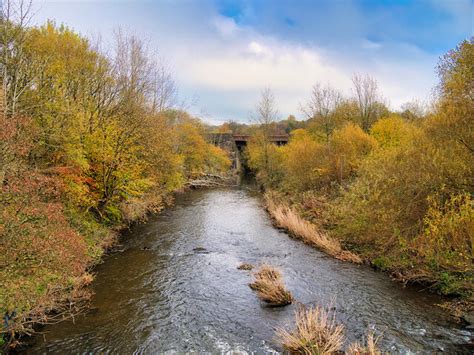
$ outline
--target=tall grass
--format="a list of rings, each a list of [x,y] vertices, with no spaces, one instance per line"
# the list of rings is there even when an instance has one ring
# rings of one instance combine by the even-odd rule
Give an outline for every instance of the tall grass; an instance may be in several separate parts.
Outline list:
[[[290,331],[282,328],[277,329],[277,334],[284,349],[293,354],[322,355],[343,353],[342,349],[345,341],[344,330],[344,325],[336,323],[335,312],[330,312],[319,306],[306,308],[301,305],[295,313],[295,321],[296,325],[294,329]],[[364,344],[357,342],[350,344],[345,352],[346,354],[357,355],[379,355],[383,353],[377,348],[377,343],[379,339],[375,337],[373,332],[369,332]]]
[[[377,348],[377,343],[379,338],[375,338],[373,332],[369,332],[367,336],[366,342],[364,346],[358,342],[353,343],[348,347],[347,352],[348,354],[353,355],[382,355],[381,351]]]
[[[277,226],[286,229],[296,237],[302,240],[306,243],[338,259],[355,263],[361,263],[362,261],[360,257],[346,250],[343,250],[338,240],[330,237],[325,233],[318,231],[313,224],[303,219],[294,211],[290,208],[284,205],[278,205],[273,201],[269,195],[266,195],[266,205],[267,209],[276,222]]]
[[[252,289],[257,292],[257,296],[263,301],[273,306],[284,306],[293,303],[293,296],[285,287],[282,278],[281,272],[277,269],[268,265],[262,265],[258,271],[254,274],[255,280],[248,286]]]
[[[284,349],[291,353],[324,355],[325,354],[333,354],[341,350],[344,340],[344,326],[336,323],[334,314],[330,313],[318,306],[308,308],[300,307],[295,314],[296,326],[294,330],[290,331],[283,329],[277,329],[277,335],[281,340]]]

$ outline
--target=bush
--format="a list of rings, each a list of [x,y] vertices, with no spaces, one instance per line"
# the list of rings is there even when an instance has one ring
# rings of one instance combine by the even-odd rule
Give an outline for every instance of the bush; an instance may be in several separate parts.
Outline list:
[[[282,148],[268,141],[261,132],[257,132],[248,143],[246,151],[246,159],[250,168],[256,172],[257,179],[263,184],[268,187],[275,187],[281,184],[283,172],[282,163],[283,157]]]
[[[347,178],[353,176],[358,170],[363,160],[371,151],[377,147],[377,141],[366,133],[357,125],[350,123],[340,129],[334,131],[331,141],[330,152],[331,159],[330,166],[330,177],[332,181],[338,181],[341,183]]]
[[[383,118],[377,121],[371,128],[370,132],[371,136],[375,138],[381,148],[388,148],[396,146],[403,145],[409,143],[413,130],[413,126],[412,126],[398,115],[394,114],[386,118]]]
[[[328,148],[325,144],[319,142],[305,130],[300,129],[293,132],[289,144],[283,148],[284,184],[289,190],[296,191],[305,191],[319,188],[328,183],[327,174],[328,170],[327,165]]]

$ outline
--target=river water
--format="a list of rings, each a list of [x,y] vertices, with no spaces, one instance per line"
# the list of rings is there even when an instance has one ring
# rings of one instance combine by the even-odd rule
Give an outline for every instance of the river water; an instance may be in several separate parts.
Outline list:
[[[96,268],[97,277],[92,286],[95,293],[92,302],[92,311],[69,321],[45,327],[43,336],[39,336],[27,353],[100,353],[213,352],[249,352],[264,353],[282,350],[275,336],[275,328],[292,326],[296,305],[279,308],[270,308],[262,304],[248,285],[251,280],[251,272],[236,270],[240,263],[268,263],[281,269],[287,286],[298,301],[306,305],[317,304],[335,307],[337,320],[345,324],[348,341],[359,340],[371,329],[383,334],[379,344],[384,350],[395,352],[431,352],[436,351],[469,352],[462,344],[469,343],[471,334],[454,323],[435,304],[442,301],[438,297],[412,288],[404,288],[387,277],[365,266],[358,266],[333,259],[275,229],[263,208],[260,195],[247,186],[233,189],[191,191],[177,196],[175,206],[151,218],[147,223],[133,227],[123,238],[123,249],[106,257],[105,262]]]

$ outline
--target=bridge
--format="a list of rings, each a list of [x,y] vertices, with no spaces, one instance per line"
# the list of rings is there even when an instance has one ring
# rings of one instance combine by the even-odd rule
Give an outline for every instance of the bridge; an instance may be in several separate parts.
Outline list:
[[[252,136],[250,135],[235,134],[228,132],[230,133],[211,133],[206,136],[209,142],[227,151],[230,155],[233,162],[233,167],[238,170],[240,169],[241,165],[241,154],[242,150],[246,147],[247,143],[251,140]],[[268,138],[271,142],[279,146],[287,144],[289,139],[289,135],[285,134],[279,134],[277,135],[272,135]]]
[[[208,140],[212,143],[221,147],[225,149],[231,148],[231,146],[235,144],[235,145],[240,152],[247,144],[251,139],[251,135],[236,134],[228,133],[212,133],[208,135]],[[289,138],[289,134],[276,134],[269,137],[269,141],[279,146],[287,144]]]
[[[251,135],[245,135],[233,134],[232,136],[235,143],[239,149],[240,150],[247,145],[247,142],[251,139]],[[271,135],[269,138],[270,142],[271,142],[279,146],[284,145],[288,142],[289,136],[290,135],[284,134],[279,134],[277,135]]]

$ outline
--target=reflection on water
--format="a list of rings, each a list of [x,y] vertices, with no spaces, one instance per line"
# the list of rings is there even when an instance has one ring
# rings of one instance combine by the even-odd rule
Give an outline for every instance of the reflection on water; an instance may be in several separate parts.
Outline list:
[[[145,224],[136,226],[124,237],[124,250],[111,254],[97,269],[97,277],[93,284],[95,295],[92,306],[94,310],[71,321],[45,327],[45,337],[38,337],[29,353],[84,353],[88,352],[137,353],[204,351],[218,352],[237,351],[269,352],[281,350],[275,337],[275,328],[291,326],[295,305],[282,308],[270,308],[263,306],[247,285],[251,278],[249,272],[236,269],[241,262],[256,264],[266,262],[282,269],[287,287],[302,304],[335,304],[338,320],[344,323],[349,341],[360,339],[372,327],[383,334],[381,346],[387,351],[461,351],[459,345],[469,342],[470,333],[453,324],[434,303],[441,301],[437,297],[410,289],[404,289],[386,276],[363,266],[358,266],[332,259],[275,229],[261,206],[259,196],[247,188],[187,192],[179,196],[174,207],[151,219]]]

